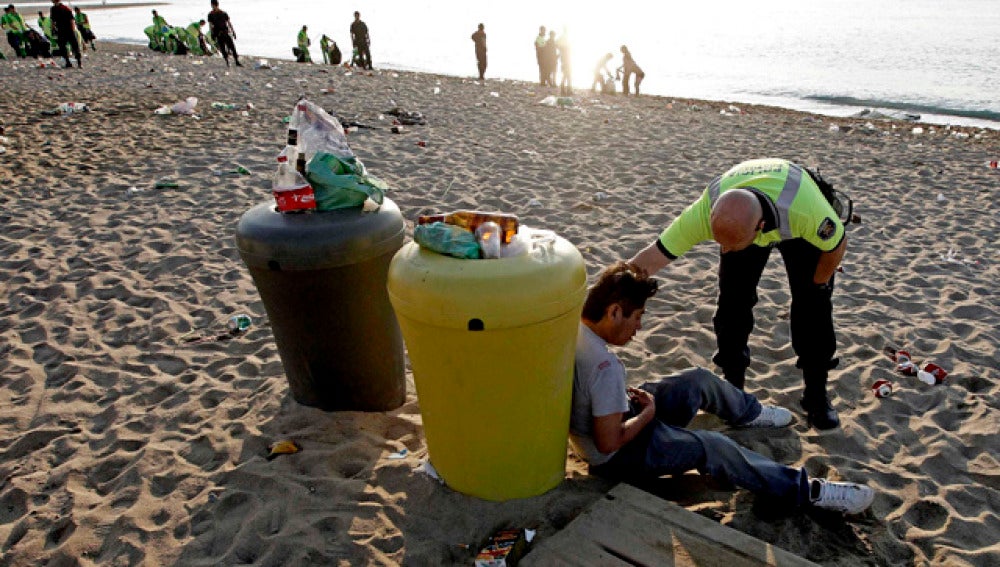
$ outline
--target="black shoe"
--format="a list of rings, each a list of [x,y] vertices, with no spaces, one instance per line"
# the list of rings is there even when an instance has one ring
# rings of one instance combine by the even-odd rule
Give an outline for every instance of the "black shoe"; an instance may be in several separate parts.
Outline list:
[[[242,65],[239,61],[235,61],[235,65],[238,67],[242,67]]]
[[[836,411],[825,396],[818,399],[810,399],[802,398],[801,403],[802,407],[807,413],[808,422],[817,429],[822,430],[834,429],[840,425],[839,417]]]

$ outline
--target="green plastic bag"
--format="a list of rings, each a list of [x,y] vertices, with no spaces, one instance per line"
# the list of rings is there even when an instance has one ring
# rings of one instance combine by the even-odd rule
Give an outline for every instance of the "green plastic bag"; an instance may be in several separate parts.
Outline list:
[[[461,227],[440,222],[426,224],[419,224],[414,229],[414,239],[421,247],[429,249],[439,253],[448,255],[463,259],[480,259],[480,248],[473,233]]]
[[[355,157],[338,157],[330,153],[320,152],[313,156],[307,167],[307,178],[314,191],[318,211],[326,211],[345,208],[362,207],[366,199],[370,199],[378,205],[382,204],[387,185],[376,177],[368,175],[362,162]]]

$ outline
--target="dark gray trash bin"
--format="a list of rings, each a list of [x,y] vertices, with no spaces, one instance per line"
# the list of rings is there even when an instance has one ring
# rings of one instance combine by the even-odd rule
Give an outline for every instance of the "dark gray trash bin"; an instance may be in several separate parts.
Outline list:
[[[390,260],[404,242],[404,220],[397,206],[387,198],[378,212],[362,213],[360,208],[298,214],[278,213],[273,203],[259,204],[242,215],[236,230],[237,249],[251,274],[266,309],[293,397],[299,403],[327,410],[385,411],[399,407],[405,399],[405,363],[401,333],[385,287]]]

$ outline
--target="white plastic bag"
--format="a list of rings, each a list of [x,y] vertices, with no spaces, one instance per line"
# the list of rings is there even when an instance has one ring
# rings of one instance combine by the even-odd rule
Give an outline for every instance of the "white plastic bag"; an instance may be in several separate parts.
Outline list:
[[[183,101],[178,102],[171,106],[171,112],[175,114],[189,115],[194,114],[198,99],[195,97],[188,97]]]

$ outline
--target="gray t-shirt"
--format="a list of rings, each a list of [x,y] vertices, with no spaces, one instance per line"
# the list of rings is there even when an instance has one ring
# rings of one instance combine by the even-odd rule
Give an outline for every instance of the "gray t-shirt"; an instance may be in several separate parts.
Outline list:
[[[570,442],[575,452],[592,465],[599,465],[608,461],[615,453],[605,454],[598,450],[593,438],[593,418],[618,413],[624,413],[629,410],[624,367],[616,355],[609,352],[606,342],[582,322],[579,329],[575,354],[575,365],[570,428]]]

